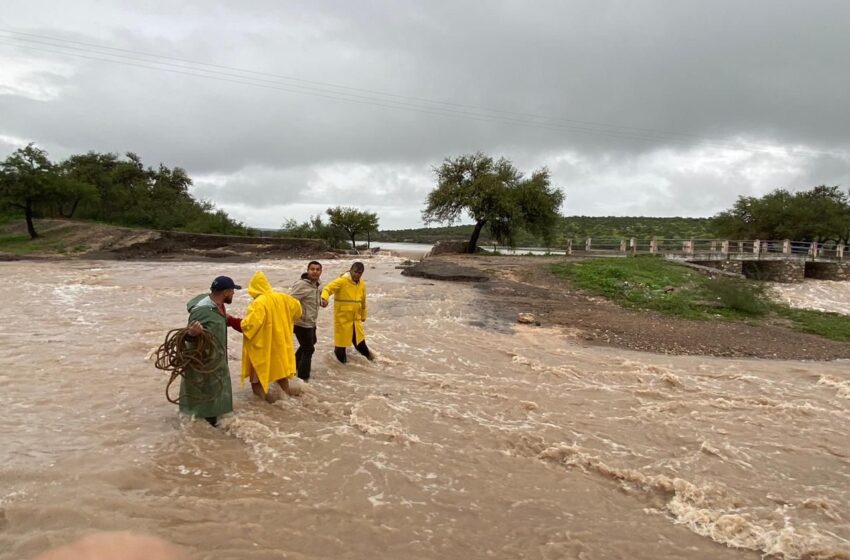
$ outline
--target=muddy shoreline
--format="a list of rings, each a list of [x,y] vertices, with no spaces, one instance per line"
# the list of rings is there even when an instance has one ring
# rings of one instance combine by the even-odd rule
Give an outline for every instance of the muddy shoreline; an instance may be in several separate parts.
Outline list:
[[[653,312],[628,310],[597,296],[574,289],[566,282],[548,272],[548,264],[561,261],[566,257],[497,256],[443,254],[425,259],[413,274],[432,279],[437,284],[442,281],[471,282],[480,295],[482,319],[494,319],[504,324],[515,324],[519,313],[530,313],[541,326],[557,328],[583,343],[664,354],[799,360],[825,360],[850,359],[850,343],[834,341],[795,331],[779,322],[763,325],[723,321],[697,321],[673,318]],[[91,223],[42,219],[37,226],[46,238],[60,240],[64,247],[85,247],[84,251],[59,253],[46,251],[28,255],[0,254],[0,261],[28,260],[51,261],[82,259],[181,262],[195,261],[223,263],[251,262],[266,259],[317,259],[321,261],[367,258],[330,251],[318,240],[276,238],[252,238],[128,229]],[[5,232],[25,232],[20,223]]]
[[[850,358],[850,343],[835,341],[793,330],[781,324],[755,325],[720,320],[702,321],[680,319],[648,311],[629,310],[597,296],[574,289],[565,281],[548,272],[547,264],[563,261],[564,257],[500,257],[443,255],[423,261],[426,272],[423,276],[439,281],[441,269],[445,269],[450,279],[471,281],[480,294],[487,313],[502,320],[515,322],[519,313],[530,313],[542,327],[556,327],[582,343],[663,354],[792,360],[824,361]],[[479,281],[483,273],[489,280]]]

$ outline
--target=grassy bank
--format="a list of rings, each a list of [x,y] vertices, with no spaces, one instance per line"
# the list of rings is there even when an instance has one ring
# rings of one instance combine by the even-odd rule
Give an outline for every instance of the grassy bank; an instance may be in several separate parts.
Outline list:
[[[811,310],[794,309],[772,301],[767,293],[766,285],[760,282],[722,277],[712,279],[700,273],[656,257],[642,256],[631,258],[606,258],[552,265],[551,271],[579,288],[605,297],[629,308],[651,310],[675,317],[702,320],[715,319],[745,321],[756,324],[785,324],[797,330],[841,341],[850,341],[850,317],[842,315]]]
[[[31,239],[24,228],[11,226],[21,226],[20,220],[5,219],[0,216],[0,253],[22,256],[29,255],[70,255],[82,253],[88,249],[88,245],[79,236],[69,235],[71,227],[60,227],[44,228],[36,239]]]
[[[70,244],[60,236],[45,235],[33,240],[26,234],[4,234],[0,233],[0,253],[22,256],[27,255],[60,254],[76,254],[84,252],[88,249],[87,245],[80,243]]]

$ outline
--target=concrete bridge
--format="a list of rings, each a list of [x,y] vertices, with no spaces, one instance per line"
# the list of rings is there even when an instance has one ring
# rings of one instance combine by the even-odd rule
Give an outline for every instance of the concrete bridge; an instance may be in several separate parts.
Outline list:
[[[801,282],[807,278],[827,280],[850,280],[850,259],[845,260],[845,246],[841,244],[786,240],[655,239],[641,240],[636,238],[626,239],[599,239],[585,238],[581,244],[568,239],[567,254],[629,255],[654,254],[760,280],[782,282]]]

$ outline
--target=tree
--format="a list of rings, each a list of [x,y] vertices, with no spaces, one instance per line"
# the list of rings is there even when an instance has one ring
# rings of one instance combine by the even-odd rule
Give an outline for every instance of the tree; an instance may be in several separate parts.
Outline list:
[[[93,185],[61,174],[56,177],[58,184],[56,196],[56,206],[58,214],[64,218],[72,218],[81,202],[97,199],[97,188]]]
[[[117,157],[113,154],[101,154],[91,151],[85,154],[72,155],[60,164],[60,174],[69,181],[90,185],[94,188],[94,193],[87,193],[76,202],[83,204],[80,212],[85,217],[107,221],[111,218],[105,205],[111,196],[114,184],[112,178],[113,171],[118,162]],[[73,210],[78,209],[75,205]]]
[[[521,182],[515,194],[516,198],[515,203],[521,211],[522,220],[520,224],[523,229],[540,238],[550,247],[552,243],[558,227],[562,220],[559,210],[563,202],[564,196],[561,190],[550,188],[550,173],[546,168],[533,172],[531,178]]]
[[[39,237],[34,227],[33,220],[36,209],[39,205],[45,205],[58,200],[57,180],[54,171],[54,166],[49,160],[45,151],[36,147],[32,143],[13,152],[0,166],[0,198],[9,205],[23,211],[27,226],[27,230],[32,240]]]
[[[424,223],[443,222],[454,223],[466,212],[475,223],[467,248],[467,253],[474,253],[482,230],[486,225],[491,236],[498,241],[513,246],[518,229],[525,229],[550,240],[560,217],[559,209],[563,201],[563,192],[551,187],[549,172],[545,168],[534,172],[530,179],[523,179],[523,175],[504,157],[496,161],[480,152],[445,160],[441,166],[434,171],[439,185],[428,195],[423,217]]]
[[[356,248],[356,236],[378,230],[378,218],[376,213],[362,211],[349,207],[335,207],[326,209],[331,225],[334,227],[344,231],[351,240],[352,248]]]
[[[850,239],[850,198],[836,186],[829,187],[822,185],[809,190],[796,193],[796,199],[800,202],[797,206],[800,210],[799,221],[806,229],[803,233],[803,239],[815,241],[821,243],[829,241],[847,244]]]

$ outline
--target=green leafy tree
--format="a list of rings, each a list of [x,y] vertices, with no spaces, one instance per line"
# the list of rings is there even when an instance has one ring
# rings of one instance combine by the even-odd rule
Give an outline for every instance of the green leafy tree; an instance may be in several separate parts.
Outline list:
[[[54,165],[50,161],[45,151],[36,147],[32,143],[15,151],[0,165],[0,200],[24,213],[29,235],[33,239],[38,237],[33,221],[36,211],[39,206],[55,203],[59,197],[59,191],[57,178],[54,172]]]
[[[57,178],[59,188],[57,189],[56,204],[57,213],[64,218],[73,218],[80,204],[84,202],[97,199],[97,190],[94,185],[60,174]]]
[[[356,236],[367,234],[378,230],[379,221],[376,213],[362,211],[349,207],[334,207],[326,210],[331,226],[344,232],[350,240],[353,248],[356,248]]]
[[[520,209],[521,219],[519,223],[523,229],[544,242],[547,246],[551,246],[557,234],[558,228],[562,220],[559,210],[563,202],[564,196],[561,191],[550,187],[550,173],[546,168],[533,172],[531,177],[524,181],[520,182],[519,187],[514,194],[516,199],[515,204]]]
[[[563,193],[551,187],[549,172],[545,169],[535,171],[529,179],[523,179],[523,175],[506,158],[496,160],[479,152],[445,160],[441,166],[435,170],[438,185],[428,196],[423,216],[424,223],[443,222],[454,223],[466,213],[474,222],[467,249],[469,253],[475,252],[482,231],[486,225],[492,239],[514,246],[517,234],[522,229],[534,232],[548,239],[552,238],[560,216],[559,209],[563,201]]]
[[[740,196],[732,208],[716,215],[713,219],[713,230],[720,236],[735,239],[787,239],[823,242],[830,241],[847,243],[850,232],[850,198],[837,187],[818,186],[810,190],[792,193],[784,189],[777,189],[759,198]]]
[[[44,151],[30,144],[9,156],[0,166],[0,199],[3,205],[24,212],[30,237],[38,237],[32,219],[37,216],[77,217],[84,219],[94,219],[114,224],[170,230],[179,229],[187,231],[246,235],[248,229],[208,202],[195,200],[189,192],[192,182],[186,171],[179,167],[170,168],[162,164],[156,169],[144,166],[137,154],[127,153],[124,159],[115,154],[90,153],[73,155],[58,165],[52,164]]]
[[[845,192],[841,191],[838,186],[829,187],[822,185],[810,190],[796,193],[795,199],[799,202],[795,207],[800,209],[798,220],[802,227],[800,231],[801,239],[816,241],[822,243],[830,241],[847,244],[850,239],[850,200]]]
[[[91,151],[85,154],[72,155],[60,164],[60,173],[69,180],[94,186],[95,194],[80,199],[80,216],[86,218],[107,221],[111,219],[110,209],[106,206],[113,197],[115,186],[112,175],[119,162],[116,154],[102,154]]]
[[[327,223],[323,222],[321,215],[315,215],[308,220],[299,224],[295,219],[289,219],[282,225],[278,235],[285,237],[314,239],[320,239],[326,242],[330,247],[341,248],[345,245],[346,241],[344,234],[341,230]]]

